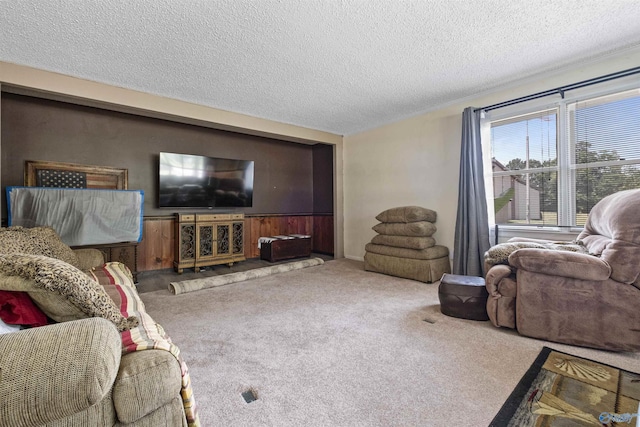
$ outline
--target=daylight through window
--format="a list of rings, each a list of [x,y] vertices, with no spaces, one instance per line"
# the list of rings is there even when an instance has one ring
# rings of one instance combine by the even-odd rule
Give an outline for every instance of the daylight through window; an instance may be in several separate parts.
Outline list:
[[[575,102],[559,102],[556,108],[547,109],[491,122],[491,144],[494,200],[493,207],[497,224],[504,225],[565,226],[583,226],[592,207],[605,196],[625,189],[640,188],[640,89],[623,92]]]

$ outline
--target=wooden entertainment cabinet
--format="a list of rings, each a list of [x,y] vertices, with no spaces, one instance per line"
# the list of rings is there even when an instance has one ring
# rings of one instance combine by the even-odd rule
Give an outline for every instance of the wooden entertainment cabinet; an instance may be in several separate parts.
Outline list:
[[[244,214],[187,214],[177,213],[175,223],[175,253],[174,268],[180,275],[185,268],[194,268],[196,272],[202,267],[221,264],[233,265],[234,262],[244,261]]]

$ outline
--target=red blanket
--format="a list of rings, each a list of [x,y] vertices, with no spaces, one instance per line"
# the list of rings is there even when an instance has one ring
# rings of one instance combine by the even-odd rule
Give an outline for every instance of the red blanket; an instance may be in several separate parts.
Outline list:
[[[21,325],[34,327],[47,325],[49,323],[47,318],[40,308],[35,305],[29,296],[27,292],[0,290],[0,317],[6,324]]]

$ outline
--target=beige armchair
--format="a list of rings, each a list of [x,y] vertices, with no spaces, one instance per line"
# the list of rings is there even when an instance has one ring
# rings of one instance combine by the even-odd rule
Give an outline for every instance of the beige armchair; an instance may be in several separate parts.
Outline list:
[[[495,326],[514,328],[522,335],[556,342],[617,351],[640,351],[640,190],[626,190],[606,197],[593,207],[583,230],[568,250],[549,241],[512,238],[506,246],[513,249],[505,263],[494,265],[488,262],[494,246],[486,255],[486,286],[489,293],[487,308],[490,319]]]

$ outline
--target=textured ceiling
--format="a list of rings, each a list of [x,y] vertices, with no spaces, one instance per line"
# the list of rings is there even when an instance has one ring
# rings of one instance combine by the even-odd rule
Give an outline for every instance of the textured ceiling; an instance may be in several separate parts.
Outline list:
[[[0,60],[276,121],[346,135],[416,115],[499,86],[589,60],[619,50],[640,44],[640,0],[631,0],[253,0],[148,0],[144,1],[64,0],[0,0]]]

